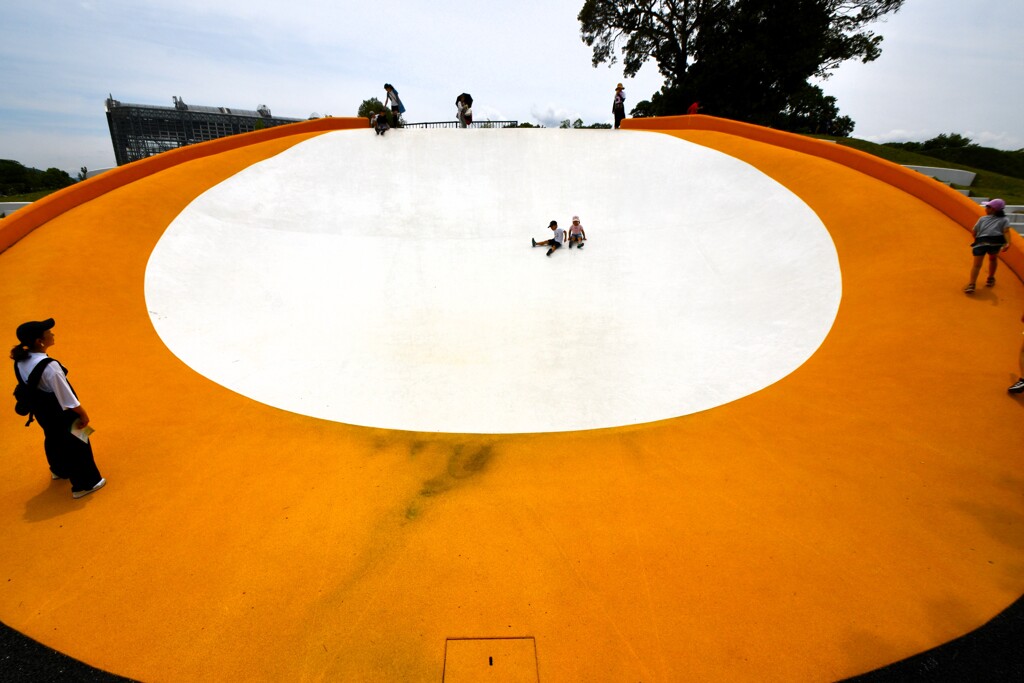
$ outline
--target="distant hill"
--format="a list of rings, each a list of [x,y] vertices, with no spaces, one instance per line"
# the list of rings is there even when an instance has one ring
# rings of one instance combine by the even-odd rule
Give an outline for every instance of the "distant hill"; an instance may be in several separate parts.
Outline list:
[[[34,168],[26,167],[19,162],[12,160],[0,159],[0,197],[44,191],[54,191],[74,184],[75,180],[65,171],[53,167],[44,171]]]
[[[984,169],[1019,179],[1024,179],[1024,152],[1019,151],[1011,152],[984,147],[967,146],[969,147],[929,149],[921,153],[950,162]]]
[[[1024,159],[1024,151],[1012,152],[983,147],[971,146],[944,149],[948,158],[932,156],[933,150],[918,152],[893,144],[879,144],[853,138],[840,138],[817,136],[856,149],[902,165],[926,166],[967,170],[977,174],[974,183],[969,187],[953,186],[958,189],[967,189],[973,197],[1001,197],[1010,204],[1024,204],[1024,174],[1013,165]]]

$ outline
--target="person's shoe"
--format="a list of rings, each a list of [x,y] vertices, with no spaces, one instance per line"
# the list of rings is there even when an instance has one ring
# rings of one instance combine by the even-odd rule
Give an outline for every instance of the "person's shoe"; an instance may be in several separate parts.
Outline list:
[[[577,246],[578,249],[580,249],[584,248],[585,245],[583,243],[579,243]]]
[[[1024,376],[1015,383],[1007,389],[1008,393],[1017,394],[1024,393]]]
[[[105,478],[102,478],[90,489],[79,491],[74,491],[72,495],[74,499],[78,499],[83,497],[100,489],[105,486],[106,482]]]
[[[546,253],[546,256],[550,257],[552,255],[553,251],[553,249],[549,249]]]
[[[537,246],[536,241],[533,237],[532,239],[531,237],[532,247],[536,247]]]
[[[60,480],[67,479],[67,477],[63,477],[51,471],[51,479],[54,480]]]
[[[995,278],[993,277],[988,277],[985,283],[986,288],[987,287],[993,287],[995,283]]]
[[[975,291],[975,286],[973,283],[965,286],[963,290],[965,294],[973,294]]]

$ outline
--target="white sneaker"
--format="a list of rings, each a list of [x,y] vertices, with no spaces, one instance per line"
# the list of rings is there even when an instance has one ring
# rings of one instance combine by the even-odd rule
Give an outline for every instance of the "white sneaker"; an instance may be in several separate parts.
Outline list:
[[[106,482],[105,478],[101,478],[91,489],[80,491],[73,492],[73,498],[77,499],[85,496],[91,493],[96,491],[105,486]]]

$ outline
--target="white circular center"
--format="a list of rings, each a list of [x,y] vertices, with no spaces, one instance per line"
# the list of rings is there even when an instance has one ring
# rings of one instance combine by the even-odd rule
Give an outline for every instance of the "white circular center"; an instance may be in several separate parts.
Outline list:
[[[168,348],[190,367],[230,390],[285,410],[349,424],[408,430],[471,433],[550,432],[612,427],[675,417],[711,408],[756,392],[789,374],[814,353],[833,324],[842,292],[838,258],[828,231],[807,205],[775,181],[735,158],[666,135],[634,131],[550,130],[405,130],[377,136],[369,129],[318,136],[245,170],[201,195],[170,225],[149,259],[144,290],[153,324]],[[531,239],[549,240],[551,219],[567,230],[577,213],[588,236],[584,250],[531,248]]]

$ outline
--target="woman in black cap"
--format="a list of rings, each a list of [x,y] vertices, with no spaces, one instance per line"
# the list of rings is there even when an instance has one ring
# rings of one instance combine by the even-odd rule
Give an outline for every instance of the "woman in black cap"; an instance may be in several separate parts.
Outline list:
[[[54,319],[26,322],[15,331],[20,344],[12,348],[10,356],[14,361],[15,376],[20,384],[28,384],[33,393],[30,402],[32,413],[44,431],[44,448],[53,479],[71,479],[73,498],[80,498],[103,487],[106,483],[96,467],[90,443],[71,432],[73,427],[79,432],[89,424],[89,417],[66,377],[68,371],[58,362],[48,357],[46,351],[54,342]]]

